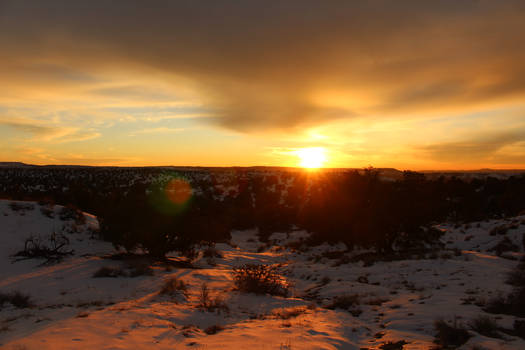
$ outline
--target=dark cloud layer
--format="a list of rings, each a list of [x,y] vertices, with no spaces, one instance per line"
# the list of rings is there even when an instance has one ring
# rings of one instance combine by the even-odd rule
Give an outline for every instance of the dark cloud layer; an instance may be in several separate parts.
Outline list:
[[[525,133],[525,129],[503,132],[498,132],[488,135],[484,135],[463,141],[435,144],[420,148],[429,157],[436,160],[446,162],[478,163],[481,161],[491,163],[525,163]],[[509,153],[501,154],[499,153],[504,147],[517,145],[522,143],[522,146],[517,153]]]
[[[74,68],[81,72],[99,67],[138,70],[154,69],[163,73],[167,81],[181,76],[195,83],[206,104],[221,117],[214,120],[229,128],[245,131],[319,124],[330,120],[370,114],[387,114],[417,111],[423,113],[437,109],[462,107],[523,96],[525,92],[525,2],[521,1],[329,1],[233,1],[78,1],[64,0],[34,1],[0,0],[0,61],[13,62],[21,58],[54,60],[68,63],[68,71],[43,65],[45,71],[65,78],[83,80],[87,75],[69,70]],[[361,92],[370,100],[365,107],[343,102],[326,106],[315,101],[316,94],[323,91],[342,91],[351,97],[353,92]]]

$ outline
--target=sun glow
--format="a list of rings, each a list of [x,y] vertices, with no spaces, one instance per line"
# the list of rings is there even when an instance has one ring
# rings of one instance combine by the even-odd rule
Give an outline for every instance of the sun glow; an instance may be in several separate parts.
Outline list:
[[[321,147],[312,147],[310,148],[303,148],[296,151],[296,153],[300,160],[300,166],[306,168],[320,168],[326,160],[325,149]]]

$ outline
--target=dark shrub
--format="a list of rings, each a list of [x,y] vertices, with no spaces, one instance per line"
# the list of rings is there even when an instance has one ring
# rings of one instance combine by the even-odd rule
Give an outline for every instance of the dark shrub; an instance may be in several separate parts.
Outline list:
[[[19,211],[32,210],[34,209],[34,205],[30,203],[25,203],[11,202],[10,201],[9,206],[12,211],[18,212]]]
[[[336,308],[348,310],[352,307],[360,304],[359,295],[355,294],[351,294],[353,295],[348,295],[336,296],[328,306],[327,304],[327,308],[332,309],[338,309]]]
[[[224,329],[224,327],[219,325],[214,325],[205,329],[204,332],[209,335],[211,335],[215,334]]]
[[[435,342],[443,348],[454,348],[459,347],[467,342],[471,336],[469,332],[461,326],[460,327],[455,320],[453,325],[447,324],[444,320],[439,320],[434,322],[434,328],[436,329],[437,333],[435,337]]]
[[[4,305],[4,304],[9,303],[13,305],[14,307],[19,308],[28,308],[32,306],[31,300],[29,295],[26,295],[20,292],[16,291],[17,292],[5,293],[0,292],[0,311]]]
[[[509,226],[505,224],[504,225],[500,225],[493,228],[491,230],[489,234],[492,236],[499,235],[504,235],[508,232]]]
[[[488,337],[495,338],[502,338],[498,331],[499,327],[496,321],[490,317],[481,315],[475,319],[470,322],[470,328],[478,333]]]
[[[210,297],[209,290],[206,283],[201,284],[201,290],[199,296],[199,300],[196,308],[210,312],[215,312],[219,313],[224,312],[229,312],[229,307],[224,303],[223,299],[219,296],[217,296],[213,299]]]
[[[390,341],[381,345],[379,348],[379,349],[386,350],[403,350],[404,346],[404,345],[408,344],[406,341],[402,340],[401,341],[393,342]]]
[[[525,339],[525,321],[521,320],[515,320],[513,326],[513,335],[515,335],[523,339]]]
[[[67,205],[60,210],[59,214],[59,218],[63,221],[69,220],[73,220],[78,224],[83,224],[87,221],[86,220],[84,215],[79,209],[72,205]]]
[[[55,216],[54,210],[52,206],[42,206],[40,210],[43,215],[49,218],[54,218]]]
[[[488,250],[489,251],[494,251],[498,256],[502,254],[504,252],[510,251],[514,252],[519,251],[519,246],[515,244],[506,236],[493,247]]]
[[[525,262],[522,262],[512,271],[509,274],[506,282],[511,285],[518,287],[525,287]]]
[[[42,258],[47,259],[45,263],[49,263],[61,261],[65,256],[73,254],[74,250],[67,250],[66,248],[69,244],[69,240],[64,234],[54,232],[43,240],[41,237],[32,236],[26,239],[24,245],[24,249],[14,254],[15,257],[19,257],[23,259],[38,258]]]
[[[278,272],[278,268],[274,266],[264,265],[248,264],[238,268],[233,268],[234,276],[234,282],[237,290],[248,293],[263,294],[267,294],[281,296],[288,296],[288,285],[286,281]]]
[[[491,313],[498,314],[505,314],[517,316],[521,317],[525,317],[525,287],[518,287],[512,291],[509,295],[505,296],[500,296],[490,299],[484,309],[484,311]]]
[[[97,270],[92,276],[93,278],[97,278],[108,277],[115,278],[121,276],[125,276],[124,272],[121,268],[117,267],[110,267],[104,266]]]
[[[174,277],[167,279],[164,283],[159,292],[159,294],[164,295],[169,295],[173,296],[174,295],[181,294],[186,295],[187,291],[187,287],[185,283],[181,280],[175,277]]]

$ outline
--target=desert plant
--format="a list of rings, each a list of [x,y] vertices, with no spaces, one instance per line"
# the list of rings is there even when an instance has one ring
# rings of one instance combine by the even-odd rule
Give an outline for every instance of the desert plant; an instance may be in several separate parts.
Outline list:
[[[248,293],[277,295],[287,297],[289,290],[289,286],[285,279],[278,273],[278,269],[276,266],[248,264],[238,268],[234,268],[234,282],[237,290]]]
[[[146,276],[150,276],[154,274],[154,272],[150,265],[149,261],[145,260],[128,260],[127,263],[127,275],[130,277]]]
[[[112,267],[104,266],[95,271],[95,273],[91,276],[94,278],[110,277],[113,278],[121,276],[125,276],[125,274],[123,270],[119,267]]]
[[[456,318],[451,326],[443,320],[438,320],[434,322],[434,328],[436,329],[437,333],[435,337],[435,342],[443,348],[455,348],[460,346],[466,343],[471,336],[469,332],[459,324]]]
[[[43,264],[61,261],[65,256],[74,254],[74,250],[67,250],[66,248],[69,244],[69,240],[64,234],[54,232],[44,239],[38,236],[31,236],[25,240],[24,249],[14,254],[14,257],[20,257],[20,259],[41,258],[47,259]]]
[[[224,329],[224,327],[219,325],[212,325],[204,330],[205,333],[209,335],[211,335],[215,334]]]
[[[346,295],[336,296],[328,306],[327,304],[327,308],[332,309],[338,309],[336,308],[348,310],[352,307],[360,304],[359,295],[355,294],[351,294],[353,295]]]
[[[201,286],[201,290],[199,296],[199,300],[196,308],[210,312],[215,312],[219,313],[224,312],[229,312],[229,308],[224,302],[220,296],[216,296],[213,300],[210,296],[210,293],[207,284],[203,283]]]
[[[54,218],[54,211],[53,207],[49,206],[42,206],[40,209],[41,213],[45,216],[49,218]]]
[[[405,342],[407,341],[402,340],[395,342],[389,341],[379,346],[379,349],[386,350],[403,350],[404,346],[405,345],[409,343]]]
[[[354,317],[358,317],[363,311],[356,306],[360,304],[359,295],[354,294],[352,295],[347,295],[337,296],[333,299],[331,303],[326,306],[326,308],[334,310],[337,309],[342,309],[347,311],[353,315]]]
[[[31,203],[24,203],[14,202],[10,202],[9,205],[10,209],[15,212],[27,210],[32,210],[34,209],[34,205]]]
[[[500,295],[489,300],[485,306],[484,311],[491,313],[500,314],[505,314],[517,316],[521,317],[525,317],[525,287],[518,287],[506,296]]]
[[[519,246],[512,242],[508,237],[509,236],[506,236],[501,240],[493,247],[488,250],[489,251],[493,251],[499,256],[504,252],[510,251],[514,252],[519,251]]]
[[[525,262],[521,262],[518,266],[509,273],[508,277],[506,282],[511,285],[518,287],[525,287]]]
[[[6,293],[0,292],[0,310],[3,308],[4,304],[9,303],[15,307],[18,308],[28,308],[32,306],[32,304],[30,296],[22,293],[18,291],[14,291],[16,292]]]
[[[187,287],[185,283],[181,280],[175,277],[171,277],[173,278],[166,279],[159,292],[159,294],[164,295],[176,295],[181,293],[186,296],[187,291]]]
[[[83,213],[73,205],[69,205],[62,208],[59,213],[59,218],[63,221],[70,220],[74,220],[76,224],[83,224],[87,221]]]
[[[221,258],[223,257],[221,253],[216,249],[214,245],[209,245],[203,252],[203,257],[206,258]]]
[[[277,310],[272,312],[272,315],[279,319],[286,320],[297,317],[302,314],[306,313],[307,309],[307,308],[303,306],[304,307],[299,307],[285,308]]]
[[[481,315],[476,318],[470,322],[470,328],[474,331],[485,336],[493,338],[502,338],[498,331],[499,327],[496,321],[490,317]]]

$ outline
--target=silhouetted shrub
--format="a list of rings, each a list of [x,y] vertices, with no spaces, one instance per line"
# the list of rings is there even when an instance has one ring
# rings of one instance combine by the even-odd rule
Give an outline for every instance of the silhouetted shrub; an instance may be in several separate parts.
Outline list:
[[[278,273],[278,268],[274,266],[264,265],[248,264],[238,268],[233,268],[234,276],[234,281],[236,289],[242,292],[260,294],[267,294],[281,296],[288,296],[288,284],[284,278]]]
[[[516,287],[525,287],[525,262],[521,262],[520,264],[510,272],[507,279],[507,283]]]
[[[0,292],[0,310],[3,308],[4,304],[9,303],[15,307],[18,308],[28,308],[32,306],[32,304],[30,296],[17,291],[9,293],[4,293]]]
[[[333,299],[331,303],[326,306],[326,308],[334,310],[335,309],[342,309],[347,311],[351,313],[354,317],[358,317],[363,311],[357,307],[360,303],[359,295],[355,294],[350,295],[345,295],[337,296]]]
[[[454,348],[459,347],[467,342],[471,336],[469,332],[460,325],[458,325],[456,319],[452,325],[448,325],[444,320],[439,320],[434,322],[434,327],[437,332],[435,338],[435,342],[443,348]]]
[[[19,212],[17,211],[33,210],[34,208],[34,204],[30,203],[11,202],[10,201],[9,206],[12,211]]]
[[[159,292],[159,294],[164,295],[168,295],[173,296],[179,294],[183,294],[184,296],[188,292],[186,284],[181,280],[175,277],[174,277],[166,279]]]
[[[469,327],[474,331],[485,336],[495,338],[502,338],[498,331],[499,327],[496,321],[490,317],[481,315],[476,318],[470,322]]]
[[[61,261],[65,256],[74,254],[74,250],[67,250],[66,248],[69,244],[69,240],[64,234],[54,232],[45,238],[35,236],[31,236],[25,240],[24,249],[14,254],[13,256],[23,259],[38,258],[42,258],[46,259],[46,263],[51,263]]]
[[[404,346],[405,345],[409,343],[403,340],[399,340],[401,341],[393,342],[389,341],[379,346],[379,349],[384,350],[403,350]]]
[[[74,220],[76,224],[83,224],[87,221],[83,213],[73,205],[67,205],[69,206],[65,206],[60,210],[59,214],[59,218],[64,221],[69,220]]]
[[[513,252],[519,251],[519,247],[511,241],[508,237],[505,237],[500,241],[493,247],[488,250],[489,251],[493,251],[499,256],[504,252],[512,251]]]
[[[215,312],[219,313],[224,312],[228,312],[230,308],[226,305],[221,297],[217,295],[215,298],[211,298],[207,284],[204,282],[201,286],[197,308],[210,312]]]
[[[105,266],[100,268],[91,276],[94,278],[98,278],[107,277],[114,278],[122,276],[126,276],[125,272],[119,267],[111,267]]]
[[[204,332],[209,335],[213,335],[224,329],[224,327],[219,325],[214,325],[205,329]]]

